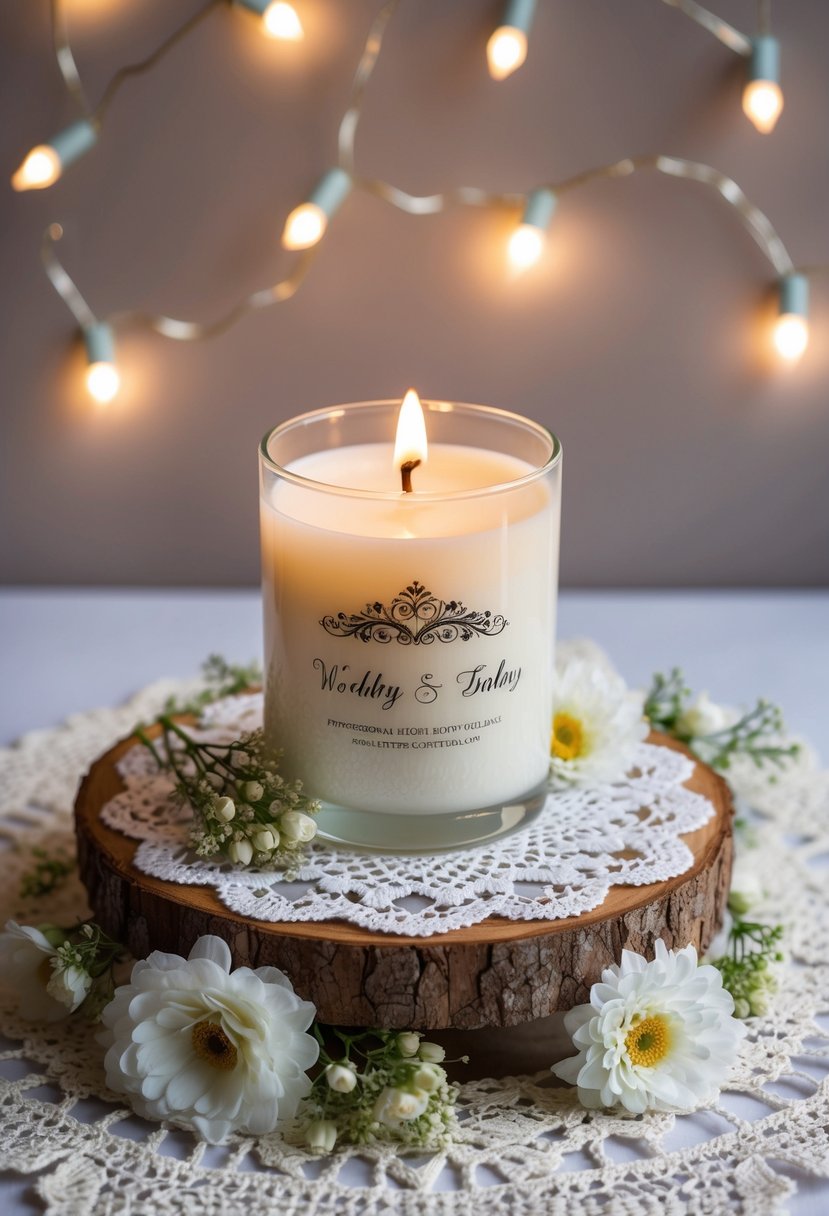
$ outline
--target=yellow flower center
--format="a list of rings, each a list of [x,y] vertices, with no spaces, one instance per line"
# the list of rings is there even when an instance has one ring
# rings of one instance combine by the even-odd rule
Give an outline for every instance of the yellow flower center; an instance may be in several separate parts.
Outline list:
[[[581,721],[564,712],[555,713],[554,718],[551,745],[551,749],[554,756],[565,761],[574,759],[582,753],[584,740]]]
[[[670,1047],[670,1030],[666,1019],[659,1014],[640,1021],[630,1029],[625,1039],[625,1048],[632,1065],[651,1067],[657,1064],[668,1054]]]
[[[236,1067],[238,1056],[237,1049],[220,1025],[204,1020],[194,1026],[192,1032],[192,1045],[197,1055],[218,1070],[229,1071]]]

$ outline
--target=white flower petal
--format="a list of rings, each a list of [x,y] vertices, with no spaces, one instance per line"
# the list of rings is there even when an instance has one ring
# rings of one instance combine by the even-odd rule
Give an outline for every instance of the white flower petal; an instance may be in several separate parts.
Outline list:
[[[188,957],[191,962],[197,959],[206,959],[214,963],[226,973],[231,973],[232,959],[229,947],[224,940],[214,935],[204,935],[197,940],[190,952]]]

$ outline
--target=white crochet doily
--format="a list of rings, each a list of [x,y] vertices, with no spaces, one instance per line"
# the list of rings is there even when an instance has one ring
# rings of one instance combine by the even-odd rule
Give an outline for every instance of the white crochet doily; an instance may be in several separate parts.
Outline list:
[[[678,1117],[662,1114],[628,1117],[582,1110],[571,1090],[553,1085],[550,1073],[461,1084],[458,1143],[436,1156],[399,1156],[390,1148],[344,1150],[321,1160],[272,1136],[257,1140],[241,1136],[224,1148],[208,1148],[186,1133],[148,1124],[132,1115],[107,1088],[93,1031],[81,1021],[34,1028],[5,1007],[0,1056],[0,1166],[33,1177],[31,1191],[50,1216],[240,1216],[275,1212],[283,1216],[479,1216],[568,1216],[573,1213],[631,1216],[772,1216],[786,1211],[795,1177],[829,1178],[829,961],[829,884],[819,862],[829,849],[829,779],[806,754],[799,765],[773,785],[737,769],[732,778],[759,812],[751,858],[769,899],[763,915],[787,924],[786,949],[793,962],[783,971],[781,991],[765,1017],[751,1020],[737,1068],[716,1108]],[[32,924],[48,920],[66,924],[86,914],[83,891],[74,877],[44,901],[19,897],[20,876],[32,867],[32,847],[73,850],[71,810],[78,779],[94,758],[181,687],[155,685],[123,708],[78,716],[59,729],[31,733],[16,747],[0,752],[0,810],[4,823],[2,912]]]
[[[212,886],[226,908],[254,919],[273,922],[345,920],[372,931],[425,937],[478,923],[495,914],[514,920],[551,920],[576,916],[601,905],[613,884],[643,885],[676,877],[690,868],[694,857],[680,837],[706,823],[715,811],[710,801],[683,786],[693,772],[693,762],[679,752],[642,743],[631,775],[616,784],[588,789],[557,789],[530,828],[473,848],[426,856],[386,856],[314,842],[296,879],[286,883],[277,872],[234,868],[220,861],[198,859],[187,846],[191,811],[177,807],[170,775],[160,772],[149,750],[138,744],[117,765],[127,789],[103,806],[101,817],[107,825],[141,842],[133,864],[148,875],[179,884]],[[207,711],[205,738],[230,740],[261,724],[262,694],[221,700]]]

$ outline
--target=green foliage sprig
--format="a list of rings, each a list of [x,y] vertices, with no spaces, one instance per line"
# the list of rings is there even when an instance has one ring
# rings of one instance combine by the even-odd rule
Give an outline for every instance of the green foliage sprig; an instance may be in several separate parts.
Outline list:
[[[782,925],[772,926],[755,921],[743,920],[738,912],[746,907],[739,896],[728,904],[734,919],[729,935],[727,954],[712,963],[721,973],[723,985],[731,994],[735,1003],[735,1016],[742,1019],[751,1016],[761,1016],[767,1011],[769,997],[777,990],[778,982],[771,964],[784,960],[780,945],[783,932]]]
[[[450,1084],[442,1064],[446,1054],[440,1045],[422,1040],[418,1033],[373,1030],[349,1034],[333,1027],[329,1032],[338,1042],[339,1053],[329,1054],[327,1041],[318,1024],[313,1028],[320,1043],[320,1071],[304,1104],[302,1125],[308,1146],[318,1151],[331,1151],[337,1143],[356,1145],[393,1142],[417,1148],[434,1150],[449,1144],[457,1128],[455,1108],[457,1090]]]
[[[182,715],[189,714],[198,717],[206,706],[225,696],[237,695],[261,683],[262,673],[260,666],[255,661],[247,665],[238,665],[230,664],[219,654],[211,654],[202,665],[202,674],[206,687],[186,701],[173,697],[168,698],[164,706],[164,713],[168,715]]]
[[[679,668],[674,668],[667,676],[656,672],[645,698],[644,712],[653,726],[691,747],[707,763],[718,770],[728,770],[734,757],[745,756],[760,768],[769,763],[781,766],[798,755],[800,749],[798,744],[785,742],[783,715],[778,707],[763,699],[758,699],[756,705],[733,722],[721,728],[704,733],[696,733],[692,727],[694,709],[690,703],[691,693]]]
[[[62,853],[50,855],[43,848],[35,847],[30,851],[35,860],[31,868],[21,876],[20,898],[39,898],[50,894],[57,890],[74,870],[75,860]]]
[[[235,864],[245,866],[251,863],[264,868],[285,867],[292,873],[298,869],[304,856],[304,845],[316,835],[314,816],[321,807],[302,793],[302,782],[289,782],[279,775],[277,759],[267,754],[261,729],[225,744],[199,740],[177,720],[164,713],[157,720],[161,733],[154,739],[143,726],[136,729],[136,737],[151,752],[160,768],[174,773],[178,796],[192,807],[194,815],[189,841],[199,856],[207,857],[222,854]]]

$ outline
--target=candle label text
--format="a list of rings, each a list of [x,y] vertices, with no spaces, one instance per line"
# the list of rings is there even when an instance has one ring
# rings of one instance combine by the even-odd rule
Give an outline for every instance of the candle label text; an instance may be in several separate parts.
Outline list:
[[[357,673],[348,663],[328,665],[322,657],[314,657],[313,666],[320,676],[321,691],[373,701],[384,710],[391,710],[406,695],[403,688],[385,677],[382,671],[376,672],[369,668]],[[483,663],[457,674],[456,682],[464,698],[502,691],[515,692],[522,675],[522,666],[508,667],[506,660],[501,659],[497,668]],[[420,675],[420,681],[413,691],[414,698],[421,704],[428,705],[437,700],[444,685],[437,682],[433,673],[427,672]]]
[[[343,637],[354,636],[365,642],[373,641],[385,644],[394,641],[403,645],[426,645],[437,641],[444,643],[469,640],[475,636],[494,636],[500,634],[509,624],[505,617],[491,612],[468,610],[460,600],[443,600],[436,597],[416,580],[407,586],[386,606],[381,601],[370,602],[361,610],[349,613],[342,612],[324,617],[319,623],[332,636]]]

